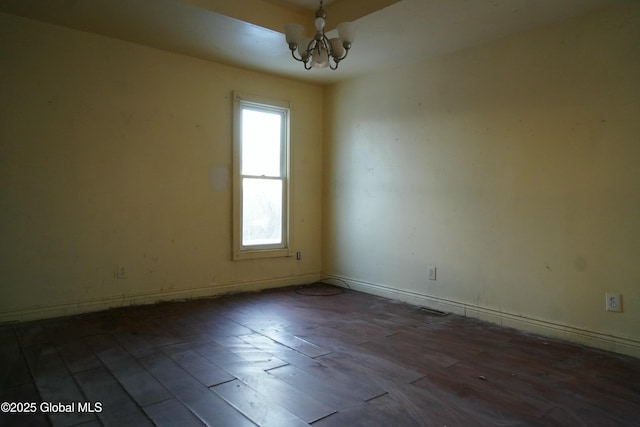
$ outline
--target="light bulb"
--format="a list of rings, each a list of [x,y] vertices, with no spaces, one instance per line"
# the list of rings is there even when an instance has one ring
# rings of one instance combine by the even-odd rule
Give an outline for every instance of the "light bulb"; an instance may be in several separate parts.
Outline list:
[[[321,47],[319,53],[318,50],[314,50],[312,54],[312,66],[315,68],[326,68],[329,64],[329,58],[327,49]]]

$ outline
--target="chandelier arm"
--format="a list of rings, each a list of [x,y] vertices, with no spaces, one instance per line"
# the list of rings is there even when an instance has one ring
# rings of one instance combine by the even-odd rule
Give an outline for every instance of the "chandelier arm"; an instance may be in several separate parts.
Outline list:
[[[336,70],[338,68],[339,64],[347,55],[346,51],[345,54],[338,58],[336,57],[331,55],[330,57],[333,61],[334,65],[331,64],[331,60],[329,62],[329,66],[332,70]]]
[[[295,47],[291,49],[291,52],[292,56],[295,60],[300,62],[304,62],[304,60],[305,59],[296,57],[295,52],[295,51],[297,47]]]
[[[338,62],[346,58],[348,54],[349,50],[350,49],[345,48],[345,51],[343,55],[339,58],[333,58]]]
[[[348,54],[350,48],[350,44],[349,42],[348,47],[343,44],[344,51],[343,55],[339,57],[334,54],[334,50],[330,40],[326,35],[327,34],[322,34],[322,43],[324,48],[328,51],[329,57],[334,59],[336,63],[346,58]],[[337,69],[337,64],[336,67]],[[334,69],[336,68],[331,68]]]
[[[314,38],[310,40],[307,46],[306,53],[309,56],[307,57],[311,57],[313,52],[319,45],[316,39]]]
[[[335,66],[333,66],[332,67],[331,62],[330,60],[329,65],[332,70],[336,70],[338,67],[340,62],[347,57],[349,50],[350,49],[345,47],[345,51],[343,55],[341,57],[337,58],[332,55],[331,54],[330,58],[333,59]]]
[[[333,50],[332,45],[329,39],[324,32],[322,35],[321,42],[324,48],[330,53],[332,53]]]
[[[307,53],[306,60],[304,56],[297,57],[295,53],[298,47],[297,44],[293,43],[289,45],[291,52],[292,57],[297,61],[302,62],[304,63],[305,69],[310,69],[311,68],[310,66],[307,68],[307,66],[309,62],[310,55],[308,49],[306,53]]]

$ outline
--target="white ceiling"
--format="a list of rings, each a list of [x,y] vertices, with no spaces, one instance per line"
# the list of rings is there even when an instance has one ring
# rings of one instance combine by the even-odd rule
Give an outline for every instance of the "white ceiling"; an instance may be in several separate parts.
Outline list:
[[[319,4],[316,0],[1,0],[0,11],[192,56],[293,78],[320,83],[331,83],[376,69],[415,62],[473,46],[574,16],[614,3],[628,0],[324,0],[329,27],[336,25],[331,16],[353,20],[356,27],[356,38],[349,56],[336,71],[326,69],[305,71],[301,64],[293,60],[284,39],[282,26],[289,21],[304,23],[308,27]]]

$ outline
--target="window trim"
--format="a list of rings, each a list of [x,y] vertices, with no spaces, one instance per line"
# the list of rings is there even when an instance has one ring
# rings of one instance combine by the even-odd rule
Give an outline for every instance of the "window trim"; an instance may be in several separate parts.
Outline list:
[[[279,257],[289,257],[293,255],[291,248],[292,233],[291,172],[290,162],[291,156],[290,131],[291,113],[291,103],[287,101],[277,100],[264,97],[233,92],[233,229],[233,245],[232,256],[233,260],[238,260]],[[282,176],[276,179],[283,181],[283,242],[277,246],[271,245],[244,247],[242,243],[242,180],[246,176],[242,175],[241,164],[241,154],[242,110],[244,106],[253,106],[262,110],[271,110],[283,113],[283,123],[284,143],[282,149],[283,162],[281,172]]]

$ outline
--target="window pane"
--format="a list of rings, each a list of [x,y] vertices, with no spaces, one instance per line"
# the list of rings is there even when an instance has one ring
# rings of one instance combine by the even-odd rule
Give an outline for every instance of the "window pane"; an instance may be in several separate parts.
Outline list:
[[[281,171],[281,138],[282,118],[281,114],[255,110],[244,108],[242,111],[242,147],[241,151],[242,155],[242,169],[241,174],[246,175],[280,177]]]
[[[282,198],[283,188],[283,181],[279,179],[263,179],[243,178],[242,235],[242,246],[248,246],[278,244],[282,243],[283,202]]]

